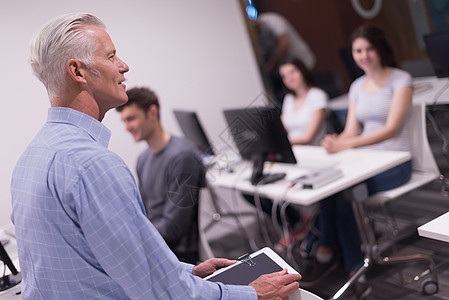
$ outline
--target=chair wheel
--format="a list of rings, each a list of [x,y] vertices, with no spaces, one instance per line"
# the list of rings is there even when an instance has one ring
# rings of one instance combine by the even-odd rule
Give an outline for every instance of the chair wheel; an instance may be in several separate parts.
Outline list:
[[[431,278],[428,279],[423,281],[422,284],[422,290],[423,294],[428,295],[432,295],[438,292],[438,283]]]

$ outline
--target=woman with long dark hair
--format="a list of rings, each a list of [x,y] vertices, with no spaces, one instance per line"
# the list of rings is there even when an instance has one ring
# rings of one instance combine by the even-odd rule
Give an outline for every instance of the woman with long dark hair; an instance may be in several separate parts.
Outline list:
[[[410,151],[408,118],[410,118],[413,92],[411,77],[407,72],[390,66],[393,60],[393,53],[383,31],[376,27],[368,25],[362,25],[353,32],[351,36],[352,54],[355,62],[365,73],[355,80],[350,87],[347,119],[343,132],[338,135],[327,135],[322,141],[322,145],[330,154],[352,148],[363,148],[385,150]],[[337,249],[341,250],[344,265],[349,274],[353,274],[363,263],[363,257],[359,235],[351,205],[344,197],[342,192],[320,202],[320,210],[319,221],[321,234],[315,260],[310,262],[303,275],[303,286],[317,281],[337,263]],[[411,160],[371,178],[366,181],[369,194],[397,187],[407,182],[411,178],[412,167]]]

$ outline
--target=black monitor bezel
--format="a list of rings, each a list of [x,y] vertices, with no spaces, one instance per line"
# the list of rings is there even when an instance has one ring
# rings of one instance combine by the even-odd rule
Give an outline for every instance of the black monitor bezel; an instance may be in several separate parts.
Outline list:
[[[1,241],[0,244],[0,260],[5,264],[7,268],[11,271],[12,275],[5,275],[1,277],[0,284],[0,291],[3,291],[9,289],[18,284],[21,282],[21,275],[16,268],[13,263],[11,259],[7,253]]]
[[[436,77],[440,78],[444,78],[449,77],[449,57],[448,53],[449,45],[449,31],[441,31],[439,32],[431,33],[423,36],[426,47],[427,53],[432,64],[434,71]]]
[[[198,150],[203,154],[215,156],[215,152],[210,141],[205,132],[203,128],[195,111],[190,111],[184,110],[176,109],[173,111],[180,127],[185,137],[197,146]]]
[[[3,262],[9,269],[13,275],[17,275],[18,273],[18,272],[9,256],[6,251],[2,243],[0,241],[0,258]]]
[[[253,162],[253,173],[250,180],[252,184],[259,184],[264,177],[263,170],[263,165],[265,161],[293,164],[298,163],[295,157],[285,129],[280,118],[280,110],[276,107],[270,107],[262,106],[260,107],[252,107],[240,109],[228,109],[223,111],[228,127],[228,129],[242,158]]]

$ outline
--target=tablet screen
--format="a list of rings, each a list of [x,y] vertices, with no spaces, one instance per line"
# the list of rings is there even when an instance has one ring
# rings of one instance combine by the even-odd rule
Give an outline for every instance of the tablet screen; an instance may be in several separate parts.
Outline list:
[[[256,264],[254,266],[250,266],[250,265],[244,262],[217,275],[207,279],[207,280],[215,282],[221,282],[225,284],[242,285],[247,285],[258,278],[261,275],[280,271],[283,269],[263,252],[255,256],[250,259]]]

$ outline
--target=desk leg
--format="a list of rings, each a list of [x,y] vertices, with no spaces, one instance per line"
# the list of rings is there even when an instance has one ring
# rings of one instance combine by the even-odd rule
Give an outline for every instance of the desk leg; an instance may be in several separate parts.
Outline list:
[[[212,204],[215,211],[212,216],[212,220],[204,227],[203,231],[206,232],[212,227],[220,221],[226,217],[230,217],[234,219],[239,229],[246,234],[244,227],[240,220],[240,217],[247,216],[254,216],[257,214],[254,212],[228,212],[233,210],[231,209],[228,204],[220,200],[215,191],[214,188],[209,186],[208,189]],[[222,210],[222,206],[226,206],[227,213]]]

